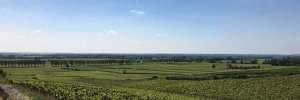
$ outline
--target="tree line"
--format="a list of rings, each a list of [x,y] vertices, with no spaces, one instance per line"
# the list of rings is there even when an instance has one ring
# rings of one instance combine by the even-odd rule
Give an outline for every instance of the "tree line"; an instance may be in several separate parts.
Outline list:
[[[288,58],[274,59],[264,59],[266,60],[262,63],[265,64],[271,64],[273,66],[293,66],[300,65],[300,58],[292,58],[286,57]]]
[[[141,61],[133,60],[50,60],[50,63],[52,67],[64,66],[69,65],[73,66],[74,65],[121,65],[125,64],[129,65],[134,64],[139,64],[140,62]]]
[[[204,59],[198,58],[194,59],[157,59],[139,60],[129,60],[131,59],[121,60],[114,59],[110,60],[49,60],[50,63],[52,67],[64,66],[69,65],[73,66],[74,65],[131,65],[144,63],[153,64],[166,64],[183,63],[200,63],[205,60]]]
[[[167,64],[182,63],[200,63],[204,61],[204,59],[202,58],[195,58],[191,59],[185,58],[175,58],[173,59],[154,59],[142,60],[143,63],[147,63],[160,64]]]
[[[206,61],[210,63],[219,63],[217,62],[222,63],[224,63],[221,61],[225,60],[229,60],[225,63],[233,63],[248,64],[257,64],[258,62],[258,60],[256,59],[252,59],[249,61],[244,61],[242,58],[239,63],[238,61],[237,63],[236,59],[230,58],[231,57],[227,58],[229,57],[226,58],[218,57],[215,57],[211,58],[207,58]]]
[[[233,59],[229,62],[228,60],[227,63],[234,63],[247,64],[257,64],[258,62],[258,60],[256,59],[251,60],[247,62],[243,60],[240,60],[240,62],[238,62],[234,59]]]
[[[39,67],[44,66],[46,62],[45,60],[35,59],[33,60],[0,60],[0,66],[3,67]]]
[[[146,59],[142,60],[124,59],[119,59],[101,60],[49,60],[51,66],[55,67],[62,66],[66,66],[66,64],[73,66],[74,65],[125,65],[144,64],[167,64],[186,63],[200,63],[206,61],[210,63],[214,63],[219,62],[226,59],[227,58],[216,57],[204,59],[205,58],[186,58],[182,57],[184,58],[174,58],[166,59],[168,58],[162,59]],[[255,59],[248,62],[241,60],[240,64],[256,64],[259,62]],[[235,59],[232,59],[231,62],[226,62],[229,63],[237,63]]]

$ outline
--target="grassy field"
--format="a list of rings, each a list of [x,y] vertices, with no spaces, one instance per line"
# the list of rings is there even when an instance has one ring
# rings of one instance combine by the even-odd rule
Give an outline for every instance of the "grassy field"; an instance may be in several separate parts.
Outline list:
[[[130,65],[113,65],[107,66],[109,65],[86,66],[71,66],[70,68],[74,69],[78,69],[81,71],[76,71],[64,69],[66,67],[51,67],[47,63],[45,67],[31,68],[3,68],[8,74],[11,73],[7,77],[12,80],[36,80],[31,77],[34,77],[40,80],[46,81],[65,82],[70,82],[89,78],[105,80],[145,80],[155,75],[165,78],[168,75],[189,75],[202,74],[222,72],[246,71],[247,70],[233,69],[229,69],[225,70],[224,67],[227,63],[216,63],[217,68],[212,68],[212,63],[192,63],[190,64],[152,64]],[[285,68],[287,67],[281,66],[272,67],[269,65],[261,65],[261,69],[251,69],[254,70],[263,70],[278,69]],[[256,66],[259,64],[235,64],[238,66]],[[125,69],[127,74],[122,74]]]
[[[262,89],[266,86],[274,83],[276,79],[281,79],[286,80],[300,78],[300,76],[291,76],[265,78],[261,79],[247,79],[243,80],[229,79],[202,81],[175,81],[165,80],[166,76],[171,75],[194,75],[207,74],[240,72],[241,73],[249,71],[254,72],[291,68],[293,67],[281,66],[271,66],[267,64],[260,64],[261,69],[250,69],[246,70],[238,69],[224,69],[225,63],[215,63],[216,68],[212,68],[212,63],[197,63],[175,64],[151,64],[129,65],[99,65],[77,66],[71,66],[69,70],[63,67],[51,67],[48,62],[45,67],[27,68],[2,68],[8,73],[7,78],[15,82],[26,81],[41,81],[46,82],[70,84],[70,83],[83,84],[90,86],[103,87],[108,87],[125,91],[130,90],[137,91],[144,94],[151,94],[164,95],[163,97],[167,97],[166,95],[172,95],[179,98],[192,98],[196,99],[199,98],[222,99],[250,99],[252,95],[258,95],[256,99],[268,99],[271,95],[267,93],[280,92],[284,92],[285,90],[280,91],[272,88],[269,92],[264,93]],[[239,66],[258,66],[259,64],[232,64]],[[290,83],[295,87],[294,92],[298,92],[300,87],[294,86],[299,84],[299,82]],[[154,76],[158,76],[158,80],[147,80]],[[289,92],[285,95],[295,95]],[[70,70],[71,69],[79,69],[79,71]],[[234,90],[240,88],[241,88],[239,92]],[[126,70],[126,74],[122,74],[124,70]],[[241,87],[237,85],[241,83]],[[255,86],[257,88],[250,89]],[[284,87],[284,89],[292,87]],[[289,99],[288,97],[282,99]],[[270,83],[264,83],[266,82],[272,82]],[[266,95],[266,98],[262,97]]]

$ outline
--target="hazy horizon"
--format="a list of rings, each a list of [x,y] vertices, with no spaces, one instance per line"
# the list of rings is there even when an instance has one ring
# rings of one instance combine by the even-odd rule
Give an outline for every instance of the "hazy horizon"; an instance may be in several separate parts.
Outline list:
[[[81,52],[0,52],[0,54],[6,53],[10,54],[8,53],[23,54],[181,54],[179,55],[183,54],[182,55],[188,54],[186,55],[195,55],[193,54],[198,55],[300,55],[300,54],[248,54],[242,53],[238,54],[238,53],[233,54],[229,53],[105,53],[89,52],[85,53]]]
[[[186,1],[180,0],[104,0],[91,0],[87,1],[81,0],[52,0],[47,2],[39,0],[0,0],[0,52],[40,52],[63,53],[149,53],[194,54],[300,54],[300,9],[300,0],[232,0],[228,1],[220,0],[190,0]]]

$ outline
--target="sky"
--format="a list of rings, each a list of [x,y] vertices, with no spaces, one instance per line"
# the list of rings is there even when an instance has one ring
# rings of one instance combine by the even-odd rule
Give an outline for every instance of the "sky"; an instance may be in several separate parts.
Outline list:
[[[49,52],[72,53],[177,53],[200,54],[300,54],[300,0],[0,0],[0,52]]]

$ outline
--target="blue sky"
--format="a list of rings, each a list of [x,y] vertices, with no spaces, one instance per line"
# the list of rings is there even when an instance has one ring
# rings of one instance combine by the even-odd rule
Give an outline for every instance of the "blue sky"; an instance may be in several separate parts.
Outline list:
[[[300,53],[300,0],[0,0],[0,52],[58,52],[81,53],[182,53],[237,54],[295,54]]]

